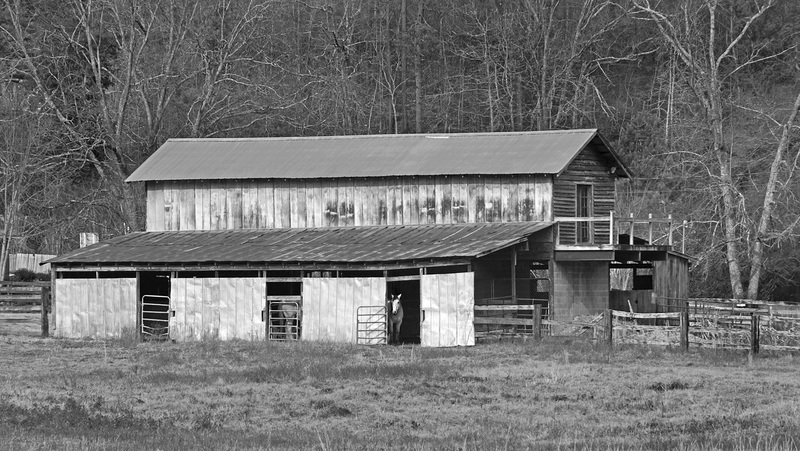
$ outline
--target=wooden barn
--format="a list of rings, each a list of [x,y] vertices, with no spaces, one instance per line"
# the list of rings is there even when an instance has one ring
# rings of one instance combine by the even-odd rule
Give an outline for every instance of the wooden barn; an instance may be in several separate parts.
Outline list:
[[[50,260],[53,274],[52,335],[62,337],[114,337],[131,330],[146,337],[191,340],[207,338],[259,340],[274,339],[324,340],[354,343],[386,343],[386,298],[401,293],[405,315],[399,340],[428,346],[465,346],[494,333],[529,333],[534,306],[539,304],[548,318],[564,320],[599,313],[613,302],[609,276],[611,268],[629,268],[636,272],[633,297],[645,299],[651,294],[686,298],[689,261],[668,242],[656,243],[651,220],[648,237],[633,236],[634,219],[616,220],[614,215],[616,183],[632,174],[596,129],[540,132],[231,139],[170,139],[130,176],[127,182],[147,185],[147,230],[110,239]]]

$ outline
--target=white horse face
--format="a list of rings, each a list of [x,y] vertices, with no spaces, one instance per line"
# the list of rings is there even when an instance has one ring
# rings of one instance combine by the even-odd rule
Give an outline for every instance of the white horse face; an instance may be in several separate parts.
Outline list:
[[[400,300],[401,294],[399,295],[392,295],[390,300],[389,302],[391,305],[392,314],[397,314],[399,310],[401,305],[401,301]]]

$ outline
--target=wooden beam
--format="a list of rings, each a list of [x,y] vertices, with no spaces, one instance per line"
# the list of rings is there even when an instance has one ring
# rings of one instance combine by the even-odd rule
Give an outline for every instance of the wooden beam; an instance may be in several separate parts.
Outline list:
[[[614,252],[609,250],[587,250],[583,251],[579,250],[556,250],[554,256],[554,260],[559,261],[614,261]]]
[[[479,324],[488,325],[523,325],[534,326],[534,319],[516,318],[490,317],[474,317],[474,324],[479,325]]]
[[[474,308],[475,311],[530,311],[534,310],[536,305],[475,305]]]
[[[452,259],[454,260],[417,261],[393,263],[386,262],[370,263],[331,263],[319,262],[283,264],[250,262],[249,263],[231,264],[214,263],[208,264],[183,264],[177,263],[160,265],[146,264],[132,264],[123,263],[118,266],[111,264],[106,264],[94,266],[68,266],[53,268],[57,273],[74,272],[111,272],[124,271],[128,272],[141,271],[250,271],[269,270],[340,271],[372,271],[427,268],[466,267],[471,263],[471,259]]]

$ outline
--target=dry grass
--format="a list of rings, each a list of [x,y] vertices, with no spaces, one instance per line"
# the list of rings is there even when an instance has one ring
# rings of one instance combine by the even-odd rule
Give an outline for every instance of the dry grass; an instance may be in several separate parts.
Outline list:
[[[362,347],[315,343],[280,344],[212,341],[186,344],[56,340],[6,335],[0,338],[0,449],[307,449],[693,449],[796,449],[800,443],[800,361],[792,354],[774,354],[748,360],[746,353],[726,351],[695,351],[685,354],[661,348],[626,346],[611,351],[585,342],[503,342],[462,349],[429,349],[417,347]]]

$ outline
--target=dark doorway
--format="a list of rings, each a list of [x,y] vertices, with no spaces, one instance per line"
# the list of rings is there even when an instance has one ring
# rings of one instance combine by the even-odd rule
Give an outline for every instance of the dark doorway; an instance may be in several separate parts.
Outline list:
[[[421,289],[419,280],[405,280],[403,281],[393,281],[387,282],[387,297],[393,294],[402,294],[401,299],[404,315],[403,323],[400,329],[400,342],[405,343],[420,344],[420,297]]]
[[[138,309],[139,315],[137,323],[140,337],[145,340],[169,340],[170,288],[170,274],[166,272],[141,272],[139,276],[139,302]]]
[[[269,341],[295,341],[301,338],[302,320],[302,282],[267,282],[267,308],[266,335]]]

